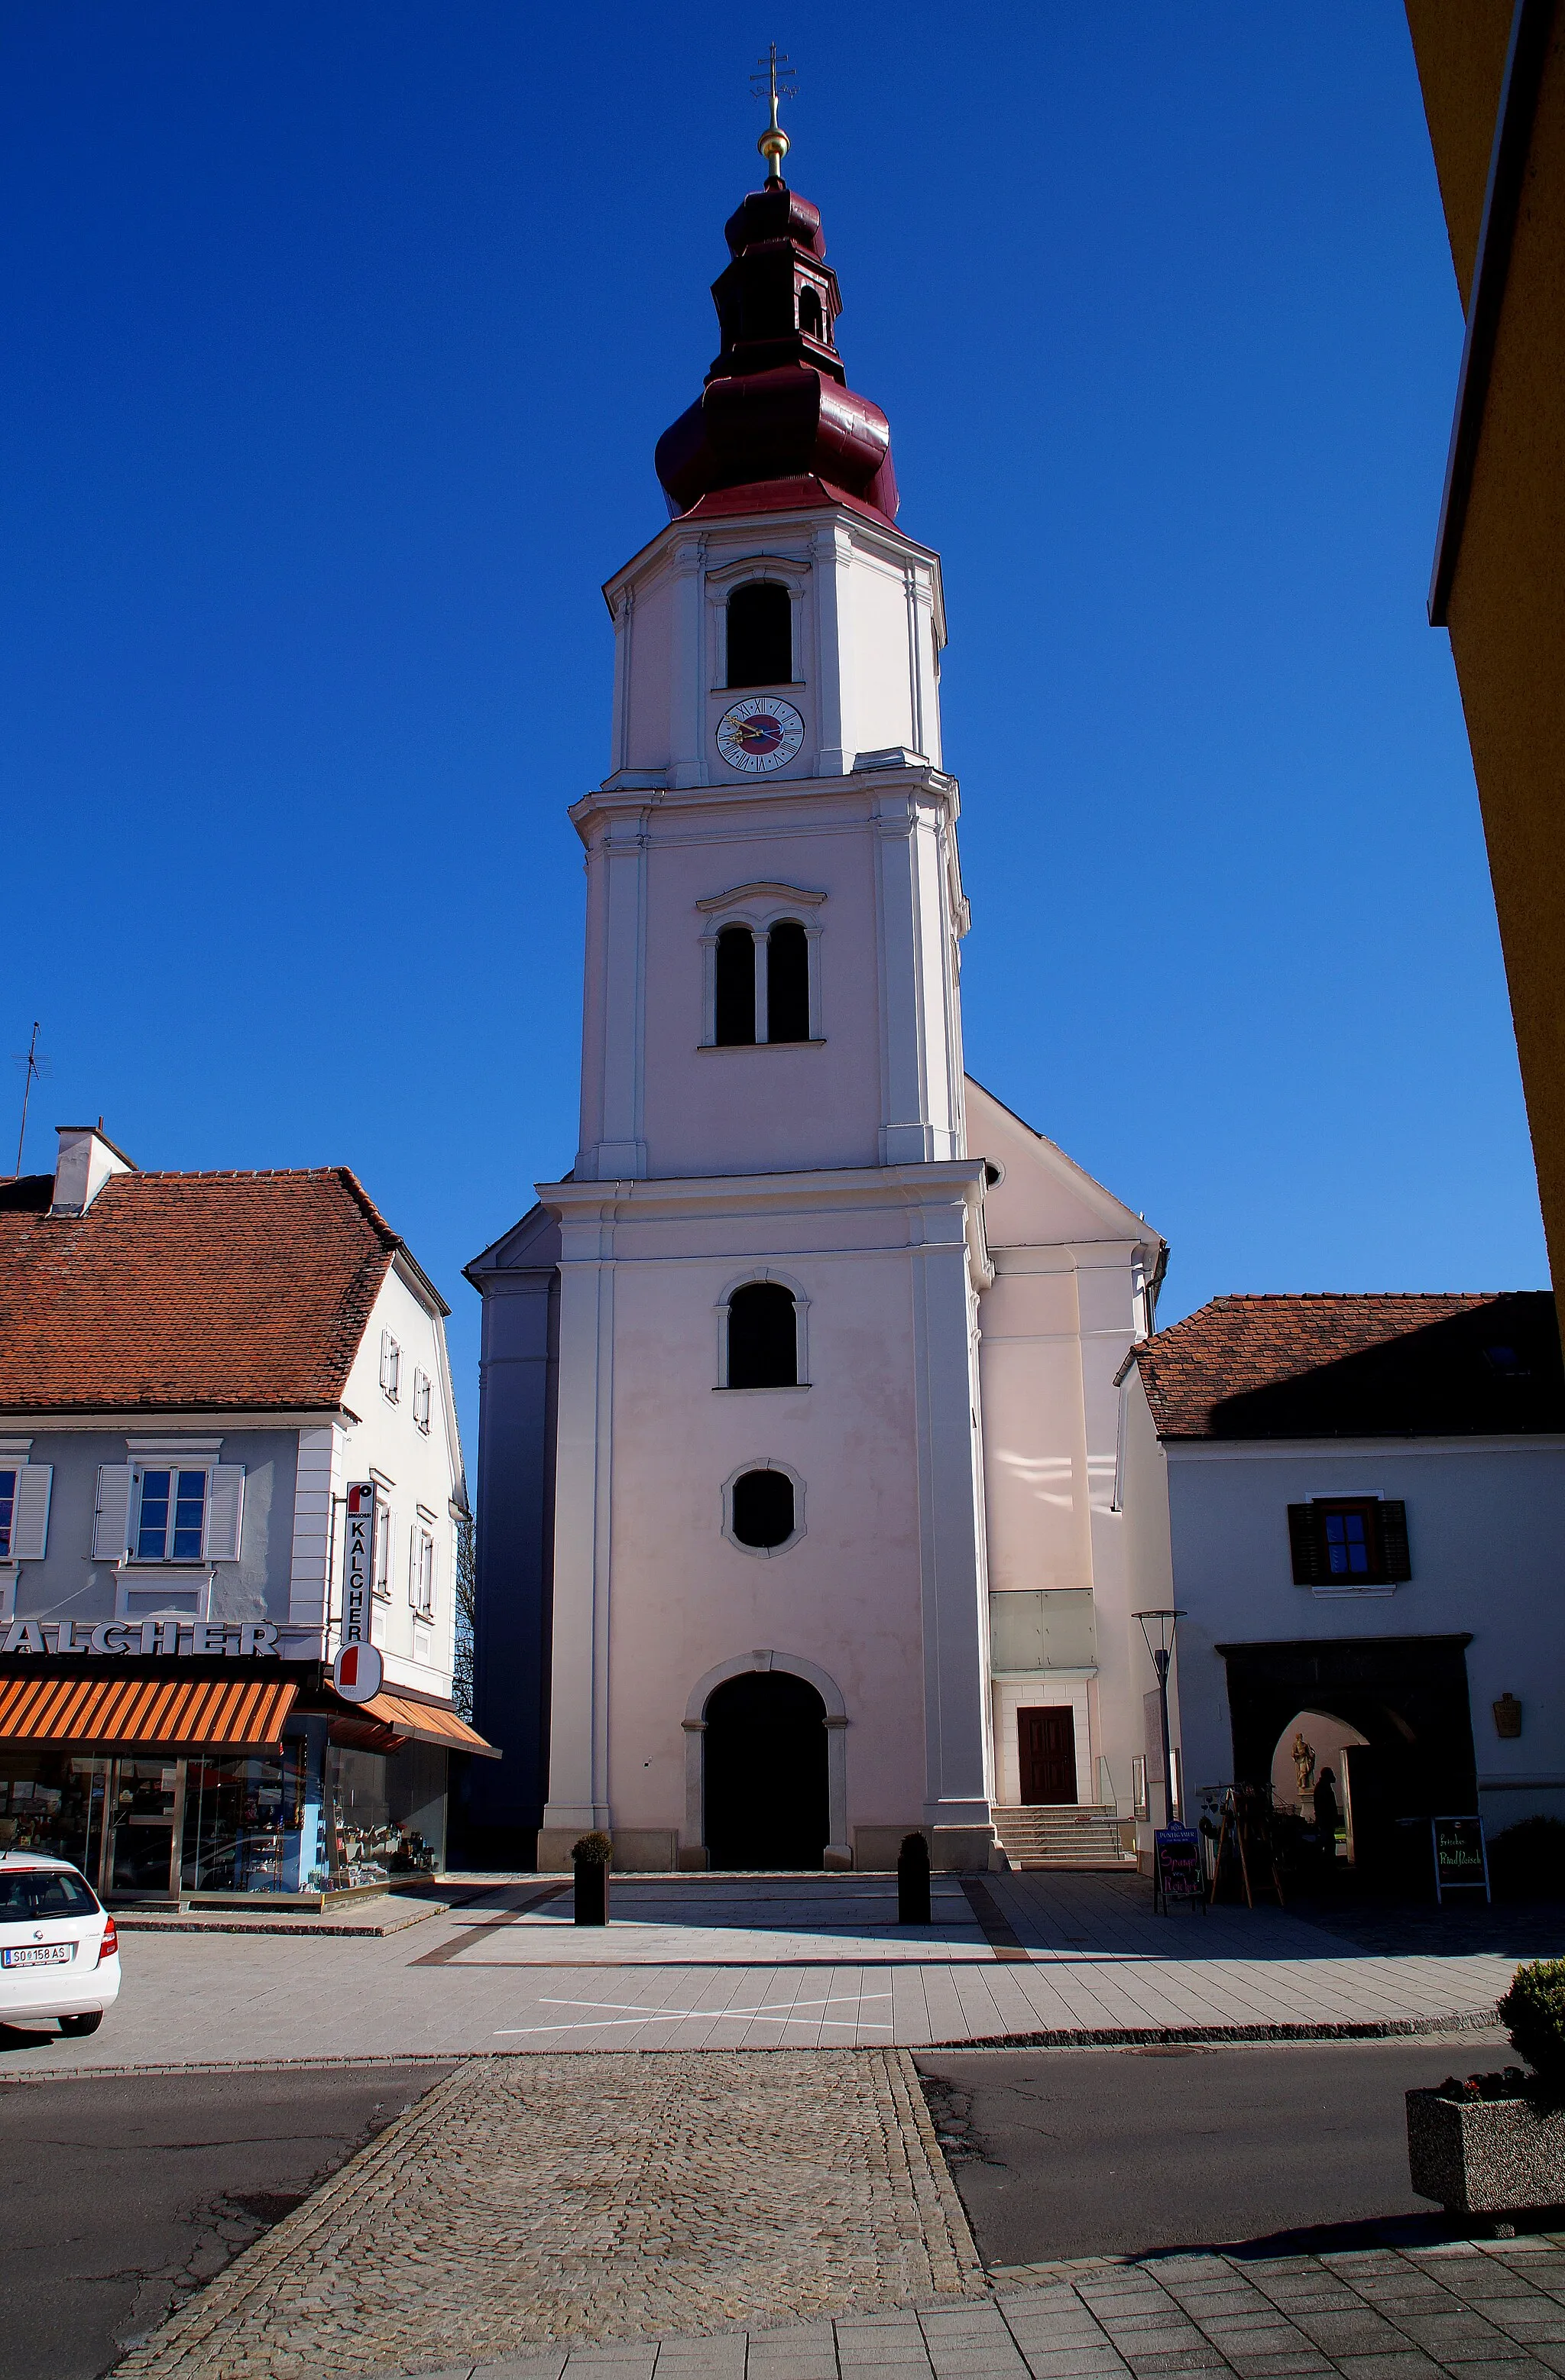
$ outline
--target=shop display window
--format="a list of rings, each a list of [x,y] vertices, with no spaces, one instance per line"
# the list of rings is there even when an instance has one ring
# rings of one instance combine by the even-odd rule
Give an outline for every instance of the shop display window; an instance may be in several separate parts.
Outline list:
[[[101,1849],[103,1801],[109,1762],[27,1745],[0,1751],[0,1851],[32,1850],[69,1861],[91,1876],[95,1872]]]
[[[431,1871],[439,1864],[440,1848],[417,1822],[429,1814],[411,1810],[406,1755],[394,1761],[380,1754],[333,1745],[327,1749],[321,1839],[321,1863],[308,1879],[312,1889],[331,1891],[384,1883],[392,1876]]]
[[[306,1813],[305,1744],[302,1740],[286,1743],[281,1756],[191,1755],[187,1761],[180,1883],[185,1891],[292,1892],[298,1890]]]

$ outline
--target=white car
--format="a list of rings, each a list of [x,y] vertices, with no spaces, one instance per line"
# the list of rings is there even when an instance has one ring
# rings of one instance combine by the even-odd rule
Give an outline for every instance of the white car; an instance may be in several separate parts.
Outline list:
[[[63,2035],[79,2036],[95,2032],[120,1992],[120,1967],[116,1927],[80,1872],[68,1863],[37,1852],[0,1852],[0,2025],[29,2025],[42,2018],[56,2019]]]

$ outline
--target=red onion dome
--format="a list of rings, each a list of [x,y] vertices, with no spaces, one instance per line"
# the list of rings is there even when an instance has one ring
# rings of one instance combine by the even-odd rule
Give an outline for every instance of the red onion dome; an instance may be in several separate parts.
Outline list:
[[[778,179],[746,195],[724,228],[732,261],[712,287],[722,346],[707,376],[703,395],[661,436],[655,465],[673,513],[683,515],[713,492],[810,477],[892,519],[898,504],[887,418],[872,403],[849,389],[833,335],[842,303],[835,274],[827,264],[819,211]]]

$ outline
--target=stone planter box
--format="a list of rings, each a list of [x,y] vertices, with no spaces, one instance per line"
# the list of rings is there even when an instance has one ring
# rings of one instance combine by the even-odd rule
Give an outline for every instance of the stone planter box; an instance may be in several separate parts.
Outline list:
[[[1410,2176],[1414,2192],[1456,2214],[1488,2215],[1565,2205],[1565,2106],[1541,2106],[1529,2097],[1454,2100],[1431,2088],[1406,2093]]]

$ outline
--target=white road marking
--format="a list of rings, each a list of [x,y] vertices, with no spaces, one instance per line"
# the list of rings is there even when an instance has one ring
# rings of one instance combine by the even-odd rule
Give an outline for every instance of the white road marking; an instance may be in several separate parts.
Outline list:
[[[787,2010],[770,2006],[738,2010],[728,2008],[698,2010],[637,2008],[634,2003],[606,2003],[544,1997],[539,2004],[601,2010],[635,2010],[635,2014],[528,2027],[496,2028],[495,2038],[565,2030],[600,2029],[666,2021],[761,2021],[783,2024],[810,2023],[846,2027],[856,2022],[870,2030],[892,2031],[892,2025],[864,2019],[834,2020],[828,2017],[807,2017],[792,2012],[798,2010],[825,2009],[835,2004],[852,2004],[858,2007],[870,2000],[890,2000],[892,1994],[883,1992],[856,1995],[845,1994],[791,2003]]]

